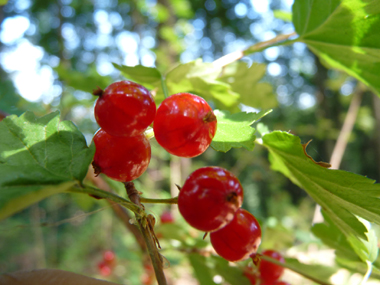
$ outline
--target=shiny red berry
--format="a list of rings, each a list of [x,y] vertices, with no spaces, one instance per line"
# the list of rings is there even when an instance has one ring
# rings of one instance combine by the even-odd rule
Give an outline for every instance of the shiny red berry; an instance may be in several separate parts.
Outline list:
[[[174,218],[171,212],[170,211],[166,211],[161,214],[160,219],[162,224],[174,223]]]
[[[145,138],[144,134],[132,137],[121,137],[111,136],[103,130],[101,128],[95,135],[93,139],[96,147],[96,150],[93,162],[93,166],[96,174],[103,173],[109,177],[117,181],[126,182],[134,180],[143,174],[149,165],[151,154],[151,149],[149,141]]]
[[[178,198],[178,207],[181,214],[188,223],[193,227],[202,231],[209,232],[217,230],[224,226],[232,220],[236,212],[242,204],[243,198],[243,190],[239,181],[231,172],[219,167],[204,167],[195,171],[189,175],[180,191]]]
[[[187,93],[179,93],[170,96],[163,101],[158,108],[154,122],[153,127],[156,140],[165,150],[174,155],[182,157],[194,157],[203,153],[209,146],[216,132],[217,124],[216,117],[207,102],[202,97]]]
[[[220,256],[229,261],[237,261],[244,260],[257,251],[258,246],[261,242],[261,228],[255,217],[249,212],[240,208],[237,211],[233,220],[224,227],[217,231],[210,233],[211,244],[215,250]]]
[[[103,92],[99,89],[94,91],[94,94],[99,96],[95,106],[95,118],[101,128],[111,135],[116,136],[135,136],[143,133],[146,129],[154,120],[156,111],[156,106],[152,96],[146,88],[136,83],[129,81],[120,81],[109,85]]]
[[[284,268],[278,265],[272,263],[268,261],[261,259],[259,266],[260,275],[262,280],[266,281],[268,283],[274,282],[280,278],[284,271]],[[279,261],[283,263],[285,261],[282,255],[276,251],[272,250],[266,250],[262,252],[262,254],[263,255],[270,257]]]

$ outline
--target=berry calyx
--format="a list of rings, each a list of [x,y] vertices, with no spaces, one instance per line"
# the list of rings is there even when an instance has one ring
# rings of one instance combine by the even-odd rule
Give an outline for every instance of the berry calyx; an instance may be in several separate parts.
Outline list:
[[[136,83],[129,81],[121,81],[110,84],[103,92],[100,88],[94,90],[94,94],[99,96],[95,106],[95,119],[101,128],[111,135],[116,136],[135,136],[143,133],[148,126],[153,122],[156,112],[156,106],[152,96],[146,88]]]
[[[196,95],[188,93],[177,93],[166,98],[158,107],[153,126],[156,140],[165,150],[174,155],[182,157],[194,157],[200,155],[207,149],[216,133],[217,123],[216,117],[207,102],[202,98]]]
[[[92,163],[96,174],[103,173],[116,181],[125,182],[131,181],[141,176],[147,168],[149,164],[151,156],[151,149],[149,141],[145,138],[144,134],[132,137],[120,137],[112,136],[105,132],[104,130],[100,129],[93,138],[96,148],[94,159]]]
[[[242,204],[243,198],[243,189],[238,179],[230,172],[225,169],[218,167],[203,167],[195,171],[189,175],[180,191],[178,198],[178,208],[181,214],[188,223],[193,227],[199,230],[207,232],[215,231],[223,227],[233,219],[236,212]]]
[[[257,251],[258,247],[261,242],[261,228],[255,217],[249,212],[240,208],[237,211],[232,221],[224,227],[217,231],[210,233],[211,244],[215,250],[220,256],[229,261],[237,261],[244,260]]]
[[[278,265],[272,263],[268,261],[261,259],[259,266],[260,275],[262,280],[266,281],[268,283],[272,283],[279,279],[283,273],[284,272],[284,268]],[[283,263],[285,261],[282,255],[276,251],[272,250],[266,250],[262,252],[262,254],[263,255],[270,257],[279,261]]]

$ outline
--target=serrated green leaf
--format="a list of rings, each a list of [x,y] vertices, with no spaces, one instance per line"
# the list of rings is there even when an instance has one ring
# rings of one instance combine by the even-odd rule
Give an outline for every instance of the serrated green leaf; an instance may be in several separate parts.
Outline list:
[[[276,97],[273,93],[272,86],[268,83],[259,82],[266,73],[266,65],[262,64],[254,63],[249,67],[246,63],[241,61],[228,65],[223,71],[223,75],[220,80],[231,85],[232,91],[240,95],[240,99],[239,102],[246,105],[261,109],[266,109],[275,107],[278,105]]]
[[[232,91],[230,85],[216,79],[222,71],[220,67],[216,67],[211,63],[204,63],[199,58],[198,60],[179,65],[168,73],[166,77],[166,82],[169,90],[169,94],[173,94],[183,92],[189,92],[201,96],[207,100],[212,99],[216,100],[224,106],[230,107],[238,104],[239,95]]]
[[[232,147],[237,148],[243,147],[248,150],[252,151],[254,147],[255,135],[255,129],[251,127],[253,123],[261,118],[271,112],[271,110],[267,111],[262,111],[258,113],[247,113],[243,112],[231,114],[227,111],[214,110],[214,113],[217,118],[217,131],[210,146],[217,151],[226,152],[232,148]]]
[[[216,256],[211,256],[212,261],[214,264],[214,269],[217,274],[221,276],[230,284],[249,285],[251,284],[249,280],[245,277],[241,269],[237,267],[234,267],[230,266],[228,261],[220,257]]]
[[[187,255],[192,266],[194,270],[194,274],[199,282],[200,285],[203,285],[216,284],[213,280],[213,276],[211,271],[209,267],[206,263],[206,257],[196,253],[191,253]]]
[[[27,112],[19,117],[14,115],[6,117],[0,124],[0,210],[0,217],[5,217],[35,202],[55,193],[64,191],[79,183],[84,179],[95,150],[94,146],[88,147],[83,135],[71,121],[59,121],[59,111],[38,118],[32,112]]]
[[[377,0],[324,0],[314,1],[296,0],[293,6],[293,22],[296,30],[300,37],[298,40],[307,44],[309,48],[325,62],[332,67],[342,70],[355,77],[374,89],[380,96],[380,82],[377,77],[380,72],[380,2]]]
[[[308,157],[305,154],[299,138],[290,134],[285,132],[276,131],[263,136],[263,145],[268,148],[270,155],[270,159],[273,169],[281,172],[295,183],[306,191],[322,208],[332,221],[346,237],[349,242],[353,238],[367,240],[366,234],[367,230],[365,226],[359,221],[355,215],[359,216],[371,222],[380,223],[380,201],[378,198],[380,194],[380,184],[374,184],[375,181],[359,175],[339,170],[333,170],[324,168],[316,164]]]

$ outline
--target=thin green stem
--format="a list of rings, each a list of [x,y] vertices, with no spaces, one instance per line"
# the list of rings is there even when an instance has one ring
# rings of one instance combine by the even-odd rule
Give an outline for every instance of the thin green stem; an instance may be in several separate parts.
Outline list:
[[[371,262],[369,261],[365,262],[367,263],[367,271],[363,278],[363,279],[360,284],[361,285],[365,285],[371,275],[372,271],[372,266],[373,266]]]
[[[110,192],[104,191],[95,187],[87,185],[83,185],[83,187],[78,186],[70,189],[67,191],[70,192],[86,194],[90,195],[96,198],[102,198],[110,200],[119,204],[130,210],[136,214],[139,215],[141,214],[142,210],[140,207],[133,203],[117,195]]]
[[[163,90],[164,96],[165,98],[169,97],[168,90],[165,80],[162,76],[161,79],[161,85]]]
[[[293,43],[300,40],[299,39],[299,38],[291,40],[288,39],[297,35],[294,31],[293,33],[282,35],[277,36],[267,41],[261,42],[251,46],[246,49],[242,51],[236,51],[229,54],[225,55],[218,59],[213,62],[214,66],[221,67],[223,67],[236,61],[239,60],[245,56],[249,55],[256,52],[259,52],[267,48],[282,45],[288,45]]]
[[[259,257],[263,260],[264,260],[268,261],[272,263],[288,269],[293,271],[314,282],[323,285],[331,285],[331,283],[328,283],[315,277],[308,274],[299,270],[296,266],[286,263],[282,263],[277,260],[264,255],[262,255]]]
[[[250,54],[261,51],[267,48],[282,45],[288,45],[300,40],[298,38],[290,40],[288,39],[296,35],[296,33],[292,33],[284,35],[280,35],[267,41],[261,42],[251,46],[243,51],[244,56],[250,55]]]
[[[171,198],[167,199],[156,199],[140,197],[140,201],[144,203],[159,204],[177,204],[178,202],[178,197]]]

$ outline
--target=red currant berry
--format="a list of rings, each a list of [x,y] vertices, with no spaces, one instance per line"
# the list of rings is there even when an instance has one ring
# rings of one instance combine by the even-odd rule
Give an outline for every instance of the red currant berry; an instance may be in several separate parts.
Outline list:
[[[109,85],[103,92],[99,89],[93,93],[100,96],[95,105],[95,118],[101,128],[111,135],[116,136],[135,136],[143,133],[148,126],[152,123],[155,117],[156,110],[156,106],[152,96],[146,88],[136,83],[129,81],[120,81]]]
[[[238,261],[246,259],[252,254],[256,252],[261,240],[261,228],[255,217],[249,212],[240,208],[237,211],[233,220],[224,227],[217,231],[210,233],[211,244],[215,250],[220,256],[229,261]]]
[[[179,93],[170,96],[164,100],[158,108],[155,120],[153,126],[155,137],[157,141],[165,150],[174,155],[182,157],[194,157],[203,153],[209,146],[216,132],[217,124],[216,117],[208,104],[203,98],[189,93]]]
[[[162,213],[160,217],[161,223],[164,224],[174,223],[174,218],[171,212],[170,211],[166,211]]]
[[[233,219],[236,212],[242,204],[243,198],[243,190],[239,181],[231,172],[219,167],[204,167],[195,171],[189,175],[180,191],[178,198],[178,207],[181,214],[188,223],[193,227],[199,230],[209,232],[217,230],[223,227]]]
[[[103,260],[107,265],[111,266],[111,267],[115,265],[115,253],[112,251],[108,250],[103,253]]]
[[[269,283],[273,282],[279,279],[282,274],[283,274],[284,268],[278,265],[272,263],[268,261],[261,259],[259,266],[260,275],[263,280]],[[272,250],[266,250],[262,252],[262,254],[263,255],[270,257],[279,261],[283,263],[285,261],[281,254],[276,251]]]
[[[258,279],[257,278],[256,274],[252,272],[246,271],[243,273],[246,278],[249,279],[249,280],[251,284],[252,285],[256,285]]]
[[[93,164],[96,174],[103,173],[109,177],[117,181],[126,182],[134,180],[143,174],[149,165],[151,154],[151,149],[149,141],[145,138],[144,134],[132,137],[120,137],[112,136],[105,132],[104,130],[100,129],[93,138],[96,148]]]
[[[98,265],[99,273],[103,276],[107,276],[111,275],[112,271],[111,267],[107,265],[104,261],[101,261]]]

